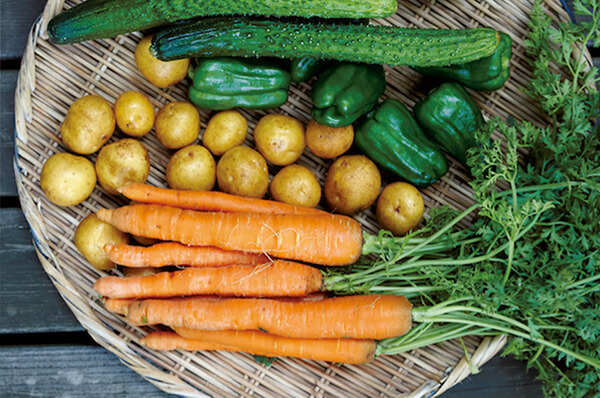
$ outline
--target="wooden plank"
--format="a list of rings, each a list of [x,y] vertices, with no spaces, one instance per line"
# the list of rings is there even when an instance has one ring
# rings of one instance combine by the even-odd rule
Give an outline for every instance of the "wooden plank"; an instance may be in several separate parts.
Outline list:
[[[0,70],[0,102],[2,105],[0,108],[0,171],[0,196],[17,196],[15,181],[13,170],[14,144],[14,95],[18,71],[14,70]]]
[[[173,396],[163,392],[121,363],[118,357],[103,348],[96,346],[5,346],[0,348],[0,397],[84,397],[88,398],[125,397],[165,398]]]
[[[2,22],[0,25],[0,57],[3,61],[12,59],[16,60],[20,59],[23,53],[29,32],[36,19],[43,11],[46,0],[2,0],[0,3],[0,15],[2,15]]]
[[[0,212],[2,223],[0,227],[0,256],[1,260],[0,275],[0,333],[35,333],[80,331],[84,330],[58,293],[40,264],[34,251],[30,230],[20,209],[16,208],[2,208]]]

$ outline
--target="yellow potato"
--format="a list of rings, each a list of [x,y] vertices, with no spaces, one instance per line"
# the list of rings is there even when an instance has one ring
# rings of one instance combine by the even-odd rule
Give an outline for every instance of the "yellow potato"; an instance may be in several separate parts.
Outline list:
[[[75,245],[79,251],[94,268],[101,270],[110,270],[114,265],[104,250],[104,245],[109,243],[114,244],[129,244],[129,235],[118,230],[108,223],[99,220],[95,214],[90,214],[81,221],[75,231],[74,238]]]
[[[313,208],[318,205],[321,197],[321,187],[315,175],[311,170],[304,166],[296,164],[292,164],[285,167],[278,172],[273,178],[269,186],[270,195],[274,200],[294,205]]]
[[[116,101],[114,107],[116,122],[120,130],[127,135],[138,138],[150,132],[154,125],[155,115],[155,111],[154,107],[148,98],[144,94],[134,91],[126,91],[119,96]]]
[[[331,209],[342,214],[351,215],[368,208],[377,199],[381,185],[381,176],[379,171],[374,163],[364,155],[344,155],[335,160],[330,167],[327,173],[324,188],[324,193],[326,201]]]
[[[265,194],[268,188],[269,182],[269,175],[266,160],[256,151],[250,148],[243,146],[236,146],[228,151],[222,156],[217,164],[217,180],[220,191],[240,196],[262,198]]]
[[[311,119],[306,128],[306,140],[307,146],[312,153],[321,158],[326,159],[330,159],[343,155],[351,146],[354,139],[354,130],[352,125],[337,128],[321,125]]]
[[[115,116],[112,108],[108,101],[97,95],[88,95],[74,101],[69,108],[66,116],[61,126],[61,138],[66,148],[72,152],[85,155],[94,153],[100,149],[113,135],[115,128]]]
[[[203,145],[210,150],[213,155],[220,156],[233,147],[242,145],[247,135],[248,127],[247,121],[239,111],[235,110],[225,110],[217,113],[211,117],[203,134],[202,139]]]
[[[190,64],[190,59],[184,59],[166,62],[158,59],[150,54],[149,49],[151,44],[152,36],[145,36],[138,44],[134,53],[136,65],[141,74],[151,83],[155,86],[161,88],[166,88],[175,84],[183,80],[187,75]]]
[[[61,206],[73,206],[82,202],[90,196],[95,187],[97,179],[93,164],[87,158],[66,153],[58,153],[50,157],[43,165],[40,177],[40,184],[42,189],[49,200],[54,203]]]
[[[156,117],[155,126],[156,135],[160,142],[166,147],[170,149],[179,149],[192,144],[199,136],[201,122],[199,113],[195,106],[188,102],[176,101],[167,104],[161,108]]]
[[[389,231],[396,236],[403,236],[418,225],[423,217],[424,209],[424,203],[422,195],[417,188],[410,184],[405,182],[396,182],[388,185],[383,189],[377,201],[376,210],[376,218],[381,228]]]
[[[149,155],[147,150],[141,142],[135,139],[130,138],[126,138],[104,146],[99,153],[96,162],[96,171],[100,185],[110,194],[118,194],[117,189],[129,183],[145,183],[149,174],[150,168]]]
[[[190,145],[179,150],[171,157],[167,165],[166,172],[166,178],[169,186],[174,189],[193,190],[212,190],[216,181],[216,163],[211,153],[205,147],[198,145]]]
[[[254,138],[257,149],[264,157],[269,162],[275,165],[282,166],[288,165],[294,163],[302,154],[306,146],[304,125],[298,120],[289,116],[278,114],[269,114],[261,118],[254,129]]]

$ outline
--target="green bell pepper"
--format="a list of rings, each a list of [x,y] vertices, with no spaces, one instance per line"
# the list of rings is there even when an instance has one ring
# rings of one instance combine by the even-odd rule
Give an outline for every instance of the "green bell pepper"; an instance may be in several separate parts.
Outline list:
[[[394,99],[386,99],[363,117],[355,129],[355,143],[360,150],[383,169],[393,173],[410,183],[422,187],[428,187],[448,172],[448,164],[445,154],[435,143],[429,140],[405,105]]]
[[[296,58],[291,60],[290,65],[290,74],[292,82],[305,82],[309,80],[314,76],[315,76],[328,66],[329,62],[327,60],[323,60],[309,57],[303,57],[301,58]]]
[[[480,109],[466,90],[459,84],[455,82],[447,82],[432,90],[422,99],[416,105],[414,109],[415,118],[428,137],[445,149],[453,156],[464,165],[466,165],[467,153],[468,148],[475,146],[476,142],[474,132],[483,126],[484,120]]]
[[[441,67],[413,68],[417,71],[425,75],[436,77],[445,80],[458,82],[465,86],[478,91],[492,91],[501,88],[508,79],[510,74],[510,60],[512,52],[512,39],[508,34],[500,33],[500,40],[497,49],[492,55],[470,63]]]
[[[290,75],[286,69],[273,61],[265,59],[256,59],[217,57],[213,58],[197,58],[195,67],[191,68],[189,74],[193,82],[188,93],[191,102],[202,109],[221,110],[231,109],[237,107],[255,109],[266,109],[275,108],[282,105],[287,101],[289,88],[291,83]]]
[[[312,117],[319,124],[332,127],[344,127],[350,125],[374,106],[380,96],[384,93],[386,86],[386,80],[383,66],[373,64],[351,63],[339,63],[329,67],[322,72],[314,86],[311,95],[313,104]]]

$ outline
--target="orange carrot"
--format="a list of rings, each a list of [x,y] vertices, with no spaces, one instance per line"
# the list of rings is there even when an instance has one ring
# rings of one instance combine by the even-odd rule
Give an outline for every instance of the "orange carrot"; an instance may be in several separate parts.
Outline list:
[[[213,247],[189,246],[174,242],[163,242],[147,247],[122,244],[107,244],[103,247],[110,260],[117,264],[129,267],[160,267],[172,265],[175,266],[190,266],[201,267],[206,266],[245,265],[262,264],[270,261],[268,257],[262,254],[247,253],[236,251],[228,251]]]
[[[311,215],[205,212],[200,212],[159,205],[131,205],[112,210],[106,209],[98,210],[97,215],[100,220],[110,223],[119,230],[133,234],[168,241],[176,241],[184,244],[198,246],[214,246],[222,249],[266,254],[281,258],[325,265],[346,265],[355,262],[361,254],[362,244],[362,228],[356,220],[346,216],[329,214]]]
[[[133,299],[111,299],[104,297],[101,300],[105,308],[109,311],[117,314],[124,315],[127,311],[128,306],[135,300]]]
[[[310,293],[321,291],[323,284],[322,273],[316,268],[304,264],[286,261],[276,260],[274,262],[255,265],[233,265],[221,267],[188,268],[171,272],[161,272],[153,275],[136,277],[127,277],[107,276],[99,278],[94,285],[94,289],[102,296],[113,298],[137,298],[168,297],[202,295],[210,295],[252,297],[304,296]]]
[[[185,327],[204,330],[261,330],[275,335],[300,338],[333,338],[380,339],[399,336],[408,332],[411,327],[411,305],[405,297],[391,295],[362,295],[358,296],[345,296],[310,302],[293,302],[270,299],[235,298],[212,301],[191,298],[178,300],[160,299],[152,299],[133,301],[126,309],[127,320],[137,325],[150,324],[162,324],[172,327]]]
[[[151,349],[160,350],[172,350],[181,349],[191,351],[211,351],[215,350],[228,351],[240,351],[239,347],[230,347],[206,341],[187,339],[180,336],[174,332],[164,331],[157,331],[150,333],[140,340],[141,345]]]
[[[276,201],[243,197],[216,191],[204,191],[180,190],[156,187],[147,184],[131,183],[117,190],[126,197],[137,202],[152,204],[165,205],[186,209],[202,211],[249,212],[279,214],[328,214],[318,209],[296,206]]]
[[[201,341],[231,347],[240,347],[240,350],[251,354],[272,357],[292,357],[340,363],[359,364],[367,363],[374,360],[376,344],[374,340],[346,339],[320,339],[292,338],[273,335],[260,331],[236,331],[232,330],[218,331],[208,331],[186,328],[173,328],[178,335],[191,342]]]

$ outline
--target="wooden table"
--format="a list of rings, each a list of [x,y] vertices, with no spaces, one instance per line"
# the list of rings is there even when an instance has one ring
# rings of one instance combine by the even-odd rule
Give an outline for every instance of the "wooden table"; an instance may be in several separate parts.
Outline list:
[[[45,5],[45,0],[2,0],[0,7],[0,57],[1,62],[0,77],[0,217],[1,221],[0,234],[0,397],[60,397],[169,397],[121,363],[117,357],[94,342],[76,320],[53,286],[35,255],[30,231],[19,206],[13,171],[14,135],[14,91],[19,67],[29,29]],[[443,395],[447,398],[491,397],[495,398],[542,397],[541,386],[532,373],[527,373],[525,364],[510,358],[496,357],[486,364],[479,374],[472,376]]]

